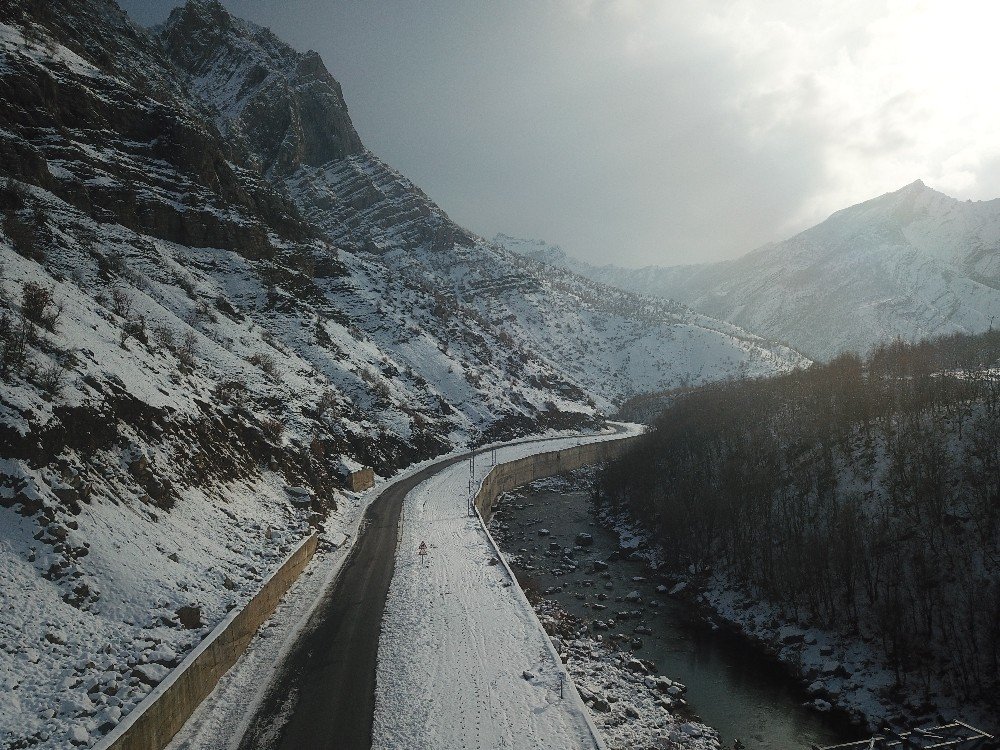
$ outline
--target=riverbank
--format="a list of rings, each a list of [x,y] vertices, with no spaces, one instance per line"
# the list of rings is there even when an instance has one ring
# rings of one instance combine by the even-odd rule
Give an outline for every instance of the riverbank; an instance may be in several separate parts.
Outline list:
[[[529,598],[592,715],[610,750],[624,750],[637,747],[667,747],[688,750],[717,750],[721,747],[718,732],[697,719],[686,707],[684,684],[659,674],[655,662],[637,657],[623,643],[625,639],[589,634],[585,622],[569,613],[553,601],[536,595]]]
[[[514,550],[520,536],[506,519],[508,507],[518,506],[523,509],[532,505],[518,502],[521,498],[533,495],[532,487],[560,485],[559,477],[538,482],[502,496],[490,528],[566,667],[610,750],[624,750],[637,747],[676,748],[683,750],[721,750],[719,734],[686,709],[686,685],[657,673],[657,664],[632,652],[633,637],[611,632],[603,620],[600,629],[608,632],[592,632],[591,623],[565,609],[554,596],[575,587],[594,589],[594,582],[588,578],[577,580],[575,574],[586,575],[585,571],[601,561],[588,558],[590,549],[581,545],[563,548],[559,541],[567,533],[540,527],[545,544],[532,545],[537,555],[557,560],[563,584],[539,590],[531,573],[534,569],[532,551],[525,547]],[[523,528],[527,524],[514,520],[513,524]],[[595,593],[595,601],[607,594]],[[533,680],[533,675],[525,673],[525,680]]]
[[[542,481],[502,498],[494,525],[501,543],[524,589],[538,593],[533,600],[542,621],[555,609],[572,617],[571,638],[559,637],[570,644],[568,667],[579,685],[589,690],[588,678],[622,691],[617,673],[606,679],[600,675],[601,664],[590,664],[593,641],[601,645],[596,649],[599,663],[613,653],[620,661],[611,660],[624,674],[621,701],[631,700],[639,718],[626,714],[623,706],[606,730],[610,744],[622,747],[644,746],[624,734],[651,717],[668,713],[667,724],[675,728],[685,724],[712,725],[719,733],[703,733],[719,746],[730,747],[737,737],[749,748],[800,747],[844,741],[858,735],[841,719],[807,710],[801,705],[810,698],[780,664],[742,639],[703,620],[702,611],[668,594],[674,586],[670,578],[651,568],[648,555],[629,553],[638,540],[627,533],[622,535],[599,524],[586,489],[591,485],[585,471],[571,477]],[[658,689],[655,675],[628,674],[629,659],[654,663],[671,683],[686,684],[688,691],[676,688],[667,707],[653,699]],[[647,736],[670,735],[653,721]],[[579,533],[591,536],[591,544],[576,544]],[[591,706],[598,724],[603,719]]]
[[[996,734],[996,720],[988,712],[964,705],[934,681],[923,687],[915,685],[898,686],[894,672],[878,657],[878,644],[871,639],[828,630],[805,618],[797,618],[780,606],[754,596],[721,571],[687,569],[681,572],[666,572],[662,557],[640,528],[624,515],[617,516],[598,511],[597,517],[601,525],[615,531],[630,554],[660,570],[671,597],[684,602],[712,627],[723,628],[748,641],[779,664],[801,684],[807,697],[805,706],[820,713],[839,715],[863,734],[886,723],[900,730],[940,723],[957,717]]]

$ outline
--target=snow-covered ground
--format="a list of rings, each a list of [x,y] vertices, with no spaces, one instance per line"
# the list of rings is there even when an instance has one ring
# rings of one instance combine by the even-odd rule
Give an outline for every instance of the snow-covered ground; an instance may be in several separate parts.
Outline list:
[[[389,480],[379,480],[374,487],[353,497],[351,502],[342,504],[335,519],[326,526],[316,555],[284,597],[272,617],[263,624],[244,654],[222,679],[168,746],[168,750],[225,750],[241,738],[250,719],[263,698],[271,678],[328,589],[332,586],[355,541],[365,510],[387,487],[410,476],[440,458],[436,458],[412,466]]]
[[[40,531],[36,519],[7,511],[0,535],[0,585],[3,591],[3,610],[0,617],[0,747],[89,745],[101,734],[113,728],[232,607],[244,604],[294,545],[309,533],[308,527],[280,502],[281,487],[263,480],[251,486],[233,487],[229,503],[197,502],[193,492],[171,512],[156,517],[136,509],[129,513],[112,504],[94,503],[87,514],[51,522]],[[199,609],[198,622],[179,623],[178,610],[192,606]],[[38,576],[38,568],[66,570],[64,578]],[[67,606],[66,599],[77,594],[85,599],[82,607]]]
[[[328,588],[333,585],[356,537],[365,509],[387,487],[420,471],[436,459],[413,466],[342,505],[337,517],[321,538],[321,546],[313,560],[286,595],[273,616],[263,625],[244,655],[224,677],[170,744],[168,750],[226,750],[239,741],[247,722],[262,699],[272,676]],[[470,571],[486,567],[509,581],[503,569],[485,565],[495,552],[477,520],[466,515],[469,466],[464,462],[447,469],[419,487],[407,499],[403,517],[404,529],[412,515],[409,509],[430,487],[448,487],[449,494],[440,498],[453,504],[452,513],[443,513],[445,519],[465,521],[474,526],[470,536],[479,543],[476,549],[479,559],[475,562],[470,555],[465,561]],[[497,451],[497,462],[608,437],[603,435],[586,438],[547,438],[500,447]],[[515,615],[523,624],[524,641],[535,651],[545,646],[543,633],[533,616],[526,617],[522,605],[514,604]],[[473,605],[475,597],[492,599],[492,589],[473,586],[465,589],[464,604]],[[441,551],[430,533],[425,535],[431,551],[427,572],[441,565]],[[403,546],[397,565],[397,579],[401,570],[422,573],[412,565],[417,556],[414,545],[412,559],[406,555]],[[477,460],[477,481],[481,480],[493,465],[481,455]],[[380,653],[380,672],[399,672],[386,663],[389,658]],[[394,618],[395,605],[391,592],[385,619]],[[379,681],[379,705],[383,706],[383,682]],[[403,664],[415,663],[412,652],[408,652]],[[518,722],[516,711],[507,714],[512,722]],[[535,664],[539,657],[526,658],[525,663]],[[484,674],[484,679],[494,680],[498,674]],[[520,600],[522,596],[514,596],[507,588],[508,598]],[[462,676],[453,674],[451,679],[462,683]],[[394,687],[402,687],[402,682],[393,680]],[[451,744],[425,745],[448,748]],[[445,475],[444,485],[436,484]],[[400,746],[386,742],[385,747]]]
[[[535,614],[478,518],[468,516],[470,464],[462,462],[442,471],[417,487],[405,500],[396,568],[388,596],[379,651],[373,746],[382,750],[420,747],[482,749],[602,747],[594,737],[591,720]],[[600,438],[573,438],[497,449],[498,464],[531,454],[563,448]],[[473,478],[475,488],[492,467],[489,459],[478,458]],[[425,562],[416,552],[422,541],[430,548]],[[566,680],[563,699],[559,696],[560,675]]]

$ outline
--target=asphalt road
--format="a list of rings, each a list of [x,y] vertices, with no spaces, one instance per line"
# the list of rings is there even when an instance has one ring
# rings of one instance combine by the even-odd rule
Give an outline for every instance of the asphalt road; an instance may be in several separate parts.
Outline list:
[[[259,709],[239,745],[240,750],[368,750],[371,746],[375,695],[376,661],[383,613],[394,566],[402,499],[422,481],[452,464],[469,459],[467,454],[440,461],[385,489],[366,511],[363,527],[335,583],[311,617],[309,623],[276,674]]]
[[[447,467],[470,458],[471,452],[436,462],[413,475],[386,488],[367,509],[361,531],[335,583],[318,606],[284,662],[279,667],[260,706],[240,742],[238,750],[370,750],[374,712],[377,656],[382,618],[393,572],[403,498],[418,484]],[[558,437],[528,440],[540,442],[563,439]],[[615,426],[616,432],[625,433],[624,427]]]

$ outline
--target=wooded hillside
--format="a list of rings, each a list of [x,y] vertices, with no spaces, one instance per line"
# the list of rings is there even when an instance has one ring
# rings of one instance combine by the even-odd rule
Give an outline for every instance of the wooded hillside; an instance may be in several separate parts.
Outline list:
[[[864,360],[854,354],[775,378],[732,382],[679,395],[641,445],[602,472],[598,487],[604,503],[629,512],[651,530],[672,564],[722,570],[756,597],[781,604],[794,619],[875,639],[900,683],[930,691],[932,682],[960,697],[995,706],[1000,682],[1000,363],[1000,333],[994,331],[978,336],[955,335],[912,346],[899,342],[878,348]]]

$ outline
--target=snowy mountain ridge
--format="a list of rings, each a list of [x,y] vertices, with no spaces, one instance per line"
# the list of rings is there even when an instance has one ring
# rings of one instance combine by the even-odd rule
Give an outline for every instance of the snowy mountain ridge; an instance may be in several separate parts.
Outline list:
[[[343,102],[339,87],[312,52],[298,53],[247,21],[234,24],[223,45],[215,41],[221,7],[211,0],[198,0],[174,11],[159,32],[172,59],[192,77],[193,88],[225,132],[242,132],[246,120],[297,156],[273,175],[307,220],[322,228],[329,239],[364,256],[375,256],[394,273],[419,286],[430,284],[438,292],[452,297],[464,313],[489,321],[506,320],[505,332],[544,356],[554,369],[569,374],[604,406],[636,393],[738,374],[766,374],[803,361],[797,353],[671,303],[614,292],[564,273],[556,276],[482,240],[456,224],[415,185],[351,139],[354,130],[341,107],[327,108],[325,102]],[[292,112],[313,112],[314,128],[300,128],[298,118],[271,120],[255,103],[273,99],[272,90],[282,91]],[[341,152],[321,147],[323,129],[316,122],[348,135],[341,140],[350,146]],[[233,81],[265,81],[255,86],[241,85],[237,104],[233,104]],[[320,71],[303,86],[302,70]],[[222,47],[226,54],[191,52]]]
[[[866,351],[895,337],[912,340],[953,332],[979,333],[988,329],[1000,313],[1000,200],[960,202],[917,181],[903,188],[837,212],[822,223],[787,240],[765,246],[735,260],[699,265],[629,269],[610,265],[597,267],[572,258],[557,248],[505,238],[496,238],[503,245],[610,285],[682,301],[697,310],[790,345],[816,359],[826,359],[846,350]]]

